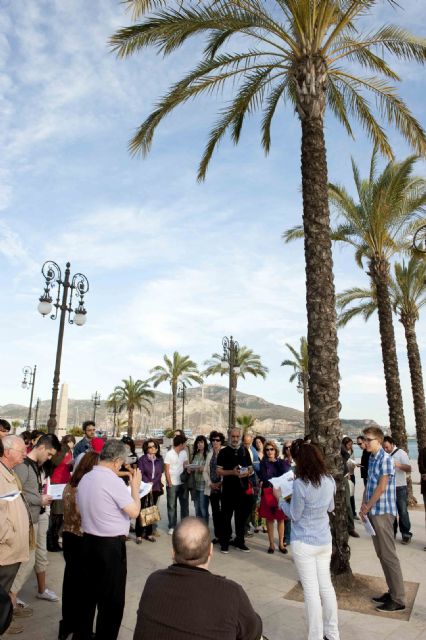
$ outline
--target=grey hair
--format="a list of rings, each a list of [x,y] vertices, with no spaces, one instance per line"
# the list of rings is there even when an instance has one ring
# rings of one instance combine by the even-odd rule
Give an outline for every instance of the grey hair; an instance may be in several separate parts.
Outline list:
[[[17,442],[23,442],[22,438],[18,436],[14,435],[8,435],[2,438],[2,442],[4,450],[7,450],[12,449]]]
[[[125,460],[127,457],[127,449],[124,443],[117,440],[111,439],[106,441],[104,445],[100,454],[100,460],[110,462],[120,459]]]

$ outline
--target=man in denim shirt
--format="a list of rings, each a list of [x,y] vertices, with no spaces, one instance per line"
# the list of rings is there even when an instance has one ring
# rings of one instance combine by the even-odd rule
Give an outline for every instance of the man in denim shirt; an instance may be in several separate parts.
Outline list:
[[[380,561],[389,591],[380,596],[374,597],[373,601],[378,605],[376,609],[382,612],[393,612],[405,609],[405,591],[401,569],[395,546],[393,526],[397,513],[396,500],[395,469],[392,458],[386,453],[382,447],[384,436],[382,430],[376,427],[369,427],[363,431],[365,436],[366,448],[371,453],[369,461],[368,479],[363,498],[360,515],[364,522],[368,516],[375,531],[375,535],[372,538],[376,553]]]

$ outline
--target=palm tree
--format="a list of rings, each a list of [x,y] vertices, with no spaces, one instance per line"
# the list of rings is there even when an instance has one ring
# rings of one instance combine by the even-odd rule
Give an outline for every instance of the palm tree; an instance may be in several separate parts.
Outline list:
[[[240,346],[237,352],[235,365],[230,382],[230,419],[228,427],[228,440],[230,430],[235,427],[236,421],[237,390],[238,378],[245,379],[246,375],[248,374],[265,379],[268,372],[268,368],[262,364],[260,355],[255,354],[252,350],[245,346]],[[214,353],[211,358],[203,363],[208,366],[203,372],[203,376],[207,377],[213,375],[229,375],[229,370],[222,367],[222,354]]]
[[[286,343],[286,347],[290,350],[295,360],[286,359],[281,364],[281,366],[291,366],[295,370],[288,381],[292,382],[297,379],[298,383],[298,389],[300,385],[303,392],[304,408],[304,426],[305,435],[309,434],[310,430],[309,425],[309,386],[308,382],[309,378],[308,355],[308,347],[307,340],[303,335],[300,339],[300,349],[298,353],[290,344]]]
[[[308,327],[310,421],[325,452],[328,464],[338,483],[336,503],[338,513],[345,514],[340,449],[334,444],[342,439],[339,417],[339,383],[334,283],[332,261],[324,121],[327,106],[352,136],[351,118],[359,121],[369,136],[387,157],[393,157],[386,133],[366,99],[366,93],[375,97],[381,118],[394,125],[420,154],[426,149],[426,134],[395,91],[393,84],[399,78],[384,59],[385,51],[399,59],[424,62],[426,55],[424,41],[397,27],[387,25],[363,35],[359,22],[380,0],[230,0],[183,1],[168,9],[161,0],[128,0],[135,20],[149,12],[141,22],[115,32],[111,40],[112,46],[122,58],[152,46],[164,55],[170,55],[190,38],[205,35],[206,43],[202,59],[186,76],[174,84],[139,128],[130,143],[131,153],[149,153],[156,128],[172,110],[200,94],[219,92],[230,82],[235,94],[212,128],[198,171],[198,180],[203,180],[213,153],[228,130],[234,143],[238,143],[245,118],[257,109],[262,111],[261,127],[263,148],[268,154],[271,144],[271,122],[285,104],[299,117],[302,132],[301,157]],[[346,525],[343,520],[337,528],[336,544],[342,553],[332,563],[332,572],[350,575]],[[353,62],[372,73],[368,76],[354,75]],[[232,52],[231,41],[237,51]]]
[[[247,414],[243,415],[237,416],[236,421],[241,428],[242,428],[243,434],[244,435],[247,431],[253,427],[255,423],[255,419],[252,415]]]
[[[425,399],[421,360],[417,339],[415,325],[419,317],[420,309],[426,305],[426,264],[422,260],[413,255],[406,266],[405,262],[394,264],[394,277],[389,283],[392,306],[404,328],[412,389],[417,439],[419,450],[426,446],[426,420]],[[373,285],[370,289],[354,288],[341,293],[337,297],[337,305],[342,311],[339,317],[339,325],[344,326],[353,317],[360,315],[367,321],[377,309],[377,299]]]
[[[155,396],[154,392],[149,387],[149,381],[144,381],[139,379],[135,380],[130,375],[129,378],[122,380],[122,384],[115,387],[113,394],[117,399],[119,403],[119,413],[124,409],[128,412],[128,435],[133,438],[133,421],[135,409],[142,410],[149,414],[152,400]]]
[[[113,438],[116,434],[117,424],[117,416],[120,412],[121,396],[121,392],[115,390],[108,396],[106,404],[108,408],[113,414]]]
[[[377,170],[377,152],[375,148],[371,159],[369,177],[361,180],[359,169],[353,160],[352,165],[358,200],[354,200],[343,187],[330,184],[330,199],[342,221],[334,231],[334,238],[350,244],[356,249],[355,257],[359,266],[363,268],[363,261],[367,261],[367,270],[376,296],[389,415],[389,422],[392,436],[401,448],[407,449],[407,438],[392,316],[392,306],[389,288],[390,280],[390,259],[399,250],[403,249],[406,244],[406,235],[415,216],[422,212],[426,203],[426,180],[412,176],[416,157],[412,156],[401,162],[390,161],[380,174]]]
[[[166,355],[163,356],[165,366],[159,365],[151,369],[149,373],[153,374],[150,379],[153,383],[155,388],[160,384],[164,382],[169,382],[171,387],[172,395],[172,427],[174,432],[176,430],[177,418],[177,390],[179,382],[192,386],[192,381],[202,385],[203,379],[198,370],[196,363],[192,361],[188,355],[182,356],[175,350],[172,360]]]

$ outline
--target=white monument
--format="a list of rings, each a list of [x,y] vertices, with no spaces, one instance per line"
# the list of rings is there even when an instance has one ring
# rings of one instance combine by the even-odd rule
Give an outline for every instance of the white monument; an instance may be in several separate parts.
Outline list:
[[[60,397],[58,409],[57,434],[58,438],[61,439],[67,432],[68,410],[68,385],[65,383],[61,385]]]

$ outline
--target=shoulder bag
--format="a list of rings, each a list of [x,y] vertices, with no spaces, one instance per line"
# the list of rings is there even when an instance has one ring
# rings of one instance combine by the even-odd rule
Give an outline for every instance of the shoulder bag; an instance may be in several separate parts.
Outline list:
[[[158,522],[161,518],[159,510],[157,506],[153,504],[152,492],[148,493],[147,505],[145,508],[141,509],[139,517],[141,526],[146,527],[153,524],[153,523]]]

